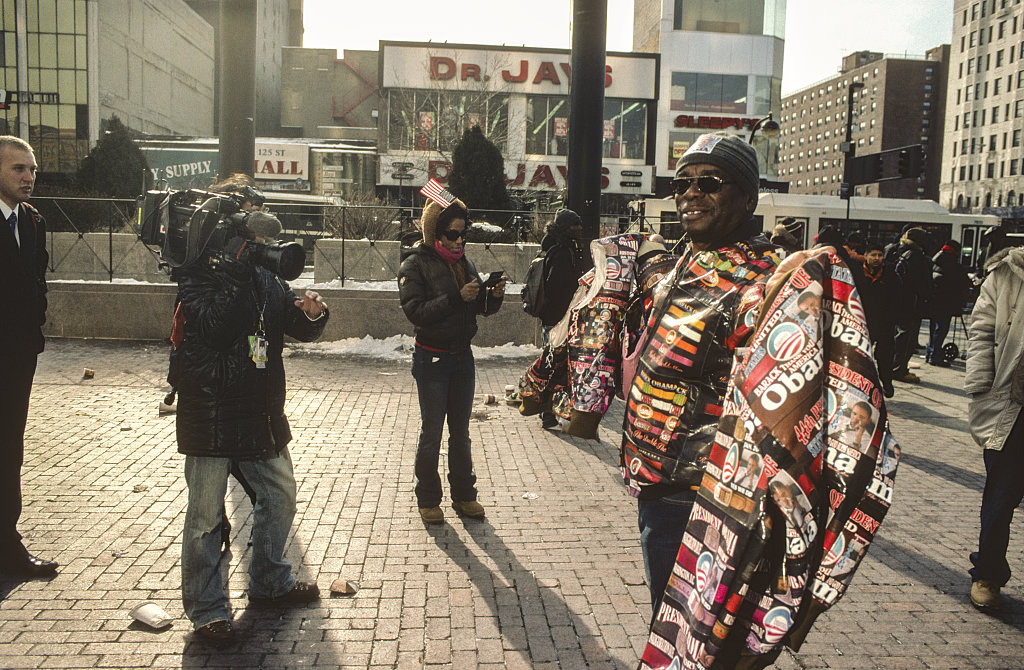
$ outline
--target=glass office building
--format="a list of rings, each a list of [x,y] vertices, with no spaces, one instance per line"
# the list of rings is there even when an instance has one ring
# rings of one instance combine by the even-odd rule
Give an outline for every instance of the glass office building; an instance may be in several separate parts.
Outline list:
[[[0,56],[4,60],[0,69],[0,86],[4,93],[4,109],[0,110],[0,132],[21,136],[34,147],[41,172],[74,172],[77,168],[79,159],[88,152],[89,136],[87,20],[88,4],[86,0],[0,0]]]

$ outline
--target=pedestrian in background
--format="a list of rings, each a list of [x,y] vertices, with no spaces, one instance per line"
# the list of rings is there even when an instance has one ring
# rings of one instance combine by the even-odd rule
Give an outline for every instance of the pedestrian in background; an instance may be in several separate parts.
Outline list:
[[[0,212],[7,223],[0,234],[0,280],[4,289],[0,294],[0,359],[4,380],[0,384],[0,573],[20,577],[47,577],[56,573],[58,563],[36,557],[28,552],[17,529],[22,507],[21,472],[24,456],[24,433],[27,422],[30,395],[38,357],[45,343],[41,328],[46,319],[47,289],[45,278],[48,260],[45,221],[35,208],[27,204],[36,180],[37,165],[32,147],[19,137],[0,135]]]
[[[443,208],[431,199],[424,207],[421,220],[422,240],[411,247],[403,248],[398,280],[401,308],[416,330],[412,374],[416,382],[421,415],[421,427],[415,460],[415,493],[421,519],[428,524],[444,523],[444,515],[441,509],[442,485],[438,470],[443,427],[447,418],[449,434],[448,449],[449,481],[453,510],[472,519],[485,517],[484,507],[477,501],[476,475],[473,469],[469,425],[475,387],[475,364],[470,344],[477,331],[476,315],[493,315],[501,307],[506,281],[504,277],[493,287],[482,287],[475,267],[465,256],[465,238],[470,222],[468,209],[460,199]]]
[[[968,335],[968,351],[964,389],[971,397],[969,408],[969,425],[972,436],[983,449],[986,477],[981,505],[978,550],[970,555],[972,584],[970,594],[971,602],[981,609],[995,609],[1002,605],[1000,590],[1010,579],[1011,570],[1006,557],[1011,522],[1016,508],[1024,498],[1024,414],[1020,411],[1024,403],[1024,304],[1024,248],[1009,248],[997,253],[984,266],[988,273],[972,312]]]
[[[907,383],[920,383],[920,377],[909,370],[909,364],[916,348],[922,320],[928,311],[933,292],[932,285],[932,263],[925,253],[928,240],[927,232],[923,228],[914,227],[907,230],[901,238],[895,253],[896,259],[894,269],[901,282],[900,304],[896,326],[893,379]]]
[[[774,226],[770,239],[771,243],[781,251],[781,256],[784,257],[797,251],[803,249],[802,241],[796,237],[802,233],[802,225],[796,221],[793,217],[786,217]]]
[[[286,389],[282,354],[284,334],[308,342],[320,336],[329,315],[317,293],[308,290],[300,300],[282,279],[263,267],[238,259],[249,242],[268,243],[281,231],[280,221],[266,213],[253,212],[247,236],[230,239],[215,268],[202,258],[189,266],[175,269],[171,277],[179,285],[168,380],[178,393],[176,432],[179,453],[183,453],[188,502],[182,538],[182,597],[184,609],[198,636],[215,642],[234,638],[230,603],[223,580],[229,553],[221,548],[228,475],[236,467],[254,494],[248,597],[251,606],[298,606],[319,598],[317,584],[295,580],[284,554],[296,507],[296,485],[288,445],[292,437],[284,409]]]
[[[544,344],[548,343],[548,333],[563,317],[577,288],[579,279],[591,264],[581,242],[583,227],[581,218],[574,210],[561,209],[556,212],[554,220],[546,226],[540,249],[546,252],[544,263],[544,301],[540,311]],[[560,424],[553,412],[541,412],[542,428],[555,428]]]
[[[884,249],[880,243],[872,242],[867,244],[863,271],[865,279],[864,288],[861,297],[873,346],[873,351],[883,393],[887,397],[893,397],[894,389],[892,385],[895,327],[899,306],[900,282],[893,269],[885,264]]]
[[[969,297],[972,284],[966,270],[959,261],[962,246],[954,240],[948,240],[933,257],[933,298],[930,305],[929,318],[930,322],[928,346],[926,352],[926,361],[932,365],[945,367],[949,365],[942,350],[952,319],[961,315]]]

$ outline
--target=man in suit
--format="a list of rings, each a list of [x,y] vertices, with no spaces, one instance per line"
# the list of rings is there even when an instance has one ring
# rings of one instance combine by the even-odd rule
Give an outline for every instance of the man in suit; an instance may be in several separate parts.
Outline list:
[[[25,547],[16,528],[22,508],[20,479],[29,400],[38,354],[43,350],[44,342],[41,327],[45,320],[47,289],[45,279],[48,257],[45,245],[45,222],[36,210],[26,202],[32,193],[37,167],[32,148],[28,143],[14,136],[0,136],[0,214],[6,223],[0,227],[0,313],[0,367],[6,380],[0,386],[0,575],[26,578],[47,577],[56,573],[58,563],[32,556]]]

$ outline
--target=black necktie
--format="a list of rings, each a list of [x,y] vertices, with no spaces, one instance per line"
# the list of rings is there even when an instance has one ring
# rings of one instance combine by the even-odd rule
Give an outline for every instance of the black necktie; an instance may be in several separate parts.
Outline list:
[[[18,220],[16,212],[12,212],[7,220],[8,224],[9,224],[12,235],[17,240],[16,230],[17,226]]]

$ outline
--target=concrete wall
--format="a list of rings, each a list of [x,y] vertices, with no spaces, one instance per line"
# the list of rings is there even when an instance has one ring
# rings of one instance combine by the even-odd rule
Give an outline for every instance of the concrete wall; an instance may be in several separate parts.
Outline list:
[[[104,0],[95,4],[99,10],[98,71],[89,74],[99,78],[100,109],[91,111],[104,119],[116,113],[126,125],[135,130],[155,134],[211,135],[214,127],[214,29],[181,0]]]
[[[48,318],[43,332],[48,336],[80,338],[143,340],[166,340],[169,336],[176,292],[176,286],[169,284],[54,283],[50,284]],[[369,336],[380,339],[397,334],[413,334],[413,329],[400,308],[397,291],[366,291],[341,289],[320,291],[331,310],[331,318],[321,339],[326,341]],[[539,321],[523,313],[518,295],[509,295],[498,314],[478,319],[480,330],[473,343],[481,346],[495,346],[511,342],[517,344],[540,343]]]
[[[400,263],[400,243],[396,241],[380,241],[371,243],[365,240],[322,239],[317,242],[314,254],[314,282],[319,284],[330,282],[340,277],[343,251],[346,278],[367,281],[380,281],[396,278]],[[503,270],[514,283],[522,283],[529,265],[539,251],[539,244],[493,244],[471,243],[466,245],[466,254],[480,273]]]

